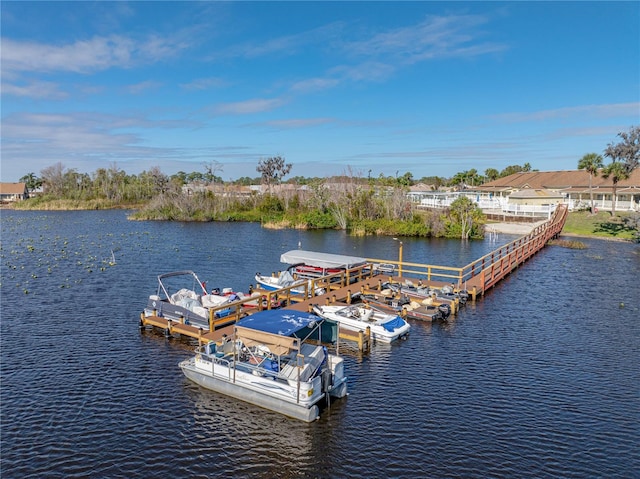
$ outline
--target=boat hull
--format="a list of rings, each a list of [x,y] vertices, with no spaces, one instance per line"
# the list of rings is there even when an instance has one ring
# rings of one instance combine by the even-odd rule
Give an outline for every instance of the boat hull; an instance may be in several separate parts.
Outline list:
[[[294,380],[284,382],[276,381],[273,377],[265,376],[264,372],[257,368],[248,371],[241,363],[235,367],[223,365],[219,362],[200,359],[197,356],[180,362],[180,367],[187,378],[205,388],[305,422],[311,422],[317,419],[320,413],[318,403],[324,399],[325,395],[322,391],[322,377],[318,376],[309,382],[299,384]],[[339,398],[347,395],[346,377],[342,376],[327,391],[330,396]]]
[[[345,316],[344,311],[355,308],[353,307],[340,307],[326,306],[324,307],[314,306],[315,313],[322,317],[339,323],[342,329],[354,332],[364,331],[369,326],[372,339],[379,342],[390,343],[398,339],[408,336],[410,331],[410,325],[396,314],[388,314],[373,310],[370,314],[371,320],[366,319],[362,320],[356,319],[362,315]],[[403,323],[390,331],[383,324],[391,320]],[[379,316],[383,316],[386,321],[380,323]]]
[[[320,411],[317,404],[307,407],[285,401],[281,399],[272,397],[234,382],[206,374],[192,366],[187,362],[180,363],[180,365],[185,376],[195,383],[205,388],[258,406],[302,421],[309,422],[316,420],[319,416]]]

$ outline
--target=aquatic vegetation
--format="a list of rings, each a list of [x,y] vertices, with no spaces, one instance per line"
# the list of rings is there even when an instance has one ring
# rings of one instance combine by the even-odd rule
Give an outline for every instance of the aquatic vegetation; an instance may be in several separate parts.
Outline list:
[[[583,242],[575,240],[565,240],[557,239],[548,241],[547,245],[559,246],[571,249],[586,249],[587,247]]]
[[[35,295],[44,288],[57,287],[65,290],[82,281],[82,270],[86,274],[103,273],[116,266],[114,251],[119,251],[119,245],[115,243],[116,239],[112,232],[106,232],[97,236],[82,234],[71,236],[58,234],[48,235],[52,218],[45,216],[29,217],[29,219],[13,217],[9,215],[1,218],[3,235],[2,254],[2,275],[24,294]],[[62,270],[65,276],[61,283],[48,284],[51,280],[55,281]],[[29,281],[36,281],[40,284],[37,288],[29,286]],[[68,227],[73,231],[73,226]],[[10,285],[5,282],[5,287]]]

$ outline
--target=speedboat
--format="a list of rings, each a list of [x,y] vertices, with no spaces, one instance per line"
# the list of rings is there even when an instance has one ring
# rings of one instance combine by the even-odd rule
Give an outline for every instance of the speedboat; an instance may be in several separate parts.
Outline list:
[[[286,309],[260,311],[246,317],[235,324],[232,335],[198,347],[194,356],[181,362],[180,367],[186,377],[203,387],[306,422],[311,422],[319,417],[321,401],[333,397],[340,398],[347,395],[347,379],[344,373],[344,362],[341,357],[329,353],[323,344],[337,341],[338,325],[315,315]]]
[[[143,313],[146,317],[157,316],[202,328],[205,330],[209,329],[210,319],[217,320],[231,315],[233,308],[229,307],[229,297],[221,295],[207,293],[206,284],[199,279],[195,272],[188,270],[162,274],[158,276],[158,286],[156,294],[150,295]]]
[[[469,295],[468,291],[464,290],[454,290],[453,286],[445,285],[439,288],[425,285],[419,280],[416,285],[410,280],[405,280],[405,283],[386,283],[382,286],[388,288],[400,293],[425,298],[431,297],[438,301],[456,302],[463,305],[468,301]]]
[[[351,331],[363,331],[368,327],[370,328],[371,336],[374,340],[389,343],[399,338],[405,337],[409,334],[410,326],[405,320],[396,314],[388,314],[365,306],[361,304],[355,304],[351,305],[313,305],[313,311],[319,316],[340,323],[341,327]]]
[[[267,291],[276,291],[282,289],[289,288],[291,293],[295,295],[312,296],[316,296],[324,294],[325,290],[323,288],[313,287],[313,283],[311,279],[296,279],[288,268],[277,276],[269,276],[256,273],[255,278],[257,286]]]
[[[391,314],[397,314],[410,319],[429,321],[446,320],[452,311],[448,304],[441,304],[435,305],[431,303],[431,299],[418,301],[405,294],[397,295],[391,289],[383,290],[378,293],[368,293],[360,295],[360,300],[365,304],[373,309],[385,312]]]

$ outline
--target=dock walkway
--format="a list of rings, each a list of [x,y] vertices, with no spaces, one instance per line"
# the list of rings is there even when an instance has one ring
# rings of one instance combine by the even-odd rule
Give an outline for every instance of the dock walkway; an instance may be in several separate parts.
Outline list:
[[[255,290],[264,294],[266,307],[270,310],[273,299],[284,300],[290,309],[309,312],[313,304],[323,305],[330,304],[350,303],[357,293],[380,293],[385,282],[402,284],[406,281],[420,281],[423,285],[438,288],[447,285],[452,286],[454,290],[467,290],[472,301],[476,300],[545,246],[549,240],[557,237],[563,229],[568,213],[567,205],[558,205],[551,219],[534,227],[532,231],[507,244],[500,247],[463,267],[453,267],[403,262],[401,242],[398,261],[383,259],[367,259],[368,264],[342,273],[324,276],[312,279],[305,285],[306,291],[305,296],[299,296],[292,293],[293,287],[273,291]],[[156,316],[146,316],[142,312],[140,320],[140,327],[152,326],[164,329],[167,335],[178,334],[194,337],[200,342],[220,340],[224,334],[232,334],[233,324],[212,323],[211,331]],[[394,275],[376,274],[374,264],[394,265]],[[359,338],[350,338],[358,341],[361,348],[368,346],[369,338],[363,338],[361,334]],[[452,315],[458,311],[460,304],[452,304]],[[325,294],[313,295],[317,288],[325,289]],[[239,305],[233,322],[241,317]]]

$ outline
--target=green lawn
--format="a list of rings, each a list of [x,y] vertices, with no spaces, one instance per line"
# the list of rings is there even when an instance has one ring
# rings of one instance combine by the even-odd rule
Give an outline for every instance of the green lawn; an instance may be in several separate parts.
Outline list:
[[[580,211],[576,212],[570,212],[564,227],[562,233],[584,236],[608,238],[614,238],[624,240],[635,240],[638,231],[632,226],[637,223],[630,221],[634,216],[628,212],[616,213],[615,217],[611,216],[610,212],[599,212],[594,215],[587,211]],[[635,216],[637,222],[637,213]]]

